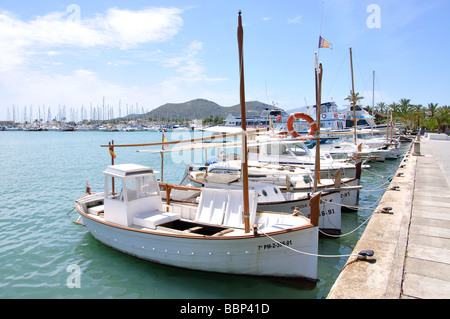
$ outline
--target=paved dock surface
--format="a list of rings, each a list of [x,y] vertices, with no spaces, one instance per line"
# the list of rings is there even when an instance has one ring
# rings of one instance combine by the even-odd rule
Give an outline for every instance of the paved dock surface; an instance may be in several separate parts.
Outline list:
[[[387,190],[363,234],[354,249],[354,253],[368,249],[374,250],[375,254],[365,261],[354,261],[356,257],[351,257],[337,279],[327,298],[336,299],[450,299],[450,140],[434,140],[423,137],[420,140],[420,156],[414,156],[414,144],[405,157],[390,185],[400,187],[396,190]],[[380,213],[381,209],[388,206],[392,207],[392,214]]]

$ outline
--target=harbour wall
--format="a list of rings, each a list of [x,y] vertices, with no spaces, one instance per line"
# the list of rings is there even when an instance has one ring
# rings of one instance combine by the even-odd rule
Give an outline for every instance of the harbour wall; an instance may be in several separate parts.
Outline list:
[[[352,255],[364,250],[374,250],[374,255],[363,260],[358,260],[355,256],[350,257],[330,291],[327,299],[400,299],[405,256],[407,247],[409,225],[410,221],[417,161],[417,156],[413,156],[413,144],[412,142],[390,184],[354,249]],[[388,206],[391,210],[383,211]]]

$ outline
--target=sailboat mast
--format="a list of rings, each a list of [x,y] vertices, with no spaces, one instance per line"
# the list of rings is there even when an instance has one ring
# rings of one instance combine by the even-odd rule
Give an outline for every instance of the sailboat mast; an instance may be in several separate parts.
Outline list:
[[[372,98],[372,116],[374,116],[374,94],[375,78],[375,71],[373,71],[373,83]]]
[[[242,152],[241,169],[243,176],[243,213],[245,228],[246,233],[250,232],[249,207],[248,177],[247,149],[246,119],[245,100],[244,77],[243,45],[243,32],[241,12],[239,9],[238,14],[238,27],[237,32],[239,55],[240,88],[241,121],[242,135]]]
[[[356,105],[354,87],[353,66],[352,59],[352,48],[350,48],[350,58],[351,70],[352,88],[352,97],[353,109],[354,127],[354,137],[355,145],[357,145],[357,137],[356,130],[357,126],[356,109]]]
[[[322,63],[318,64],[318,59],[316,54],[315,59],[315,80],[316,102],[316,119],[317,131],[315,132],[316,136],[316,143],[315,166],[314,189],[314,193],[317,189],[317,185],[321,178],[320,173],[320,131],[321,109],[321,91],[322,69]]]

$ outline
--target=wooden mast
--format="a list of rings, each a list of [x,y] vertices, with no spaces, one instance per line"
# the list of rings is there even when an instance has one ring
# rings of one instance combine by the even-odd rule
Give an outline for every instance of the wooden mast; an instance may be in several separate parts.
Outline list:
[[[243,211],[244,209],[243,215],[246,233],[250,232],[249,209],[248,175],[247,150],[246,120],[245,101],[244,76],[243,46],[243,32],[241,12],[239,9],[238,14],[238,23],[237,36],[238,40],[239,60],[240,84],[240,95],[241,117],[242,139],[242,150],[241,171],[243,175]]]
[[[317,185],[320,181],[321,176],[320,175],[320,130],[321,108],[321,91],[322,69],[322,63],[318,64],[317,55],[315,57],[315,80],[316,102],[316,119],[317,131],[315,132],[316,136],[316,143],[315,166],[314,189],[314,193],[317,189]]]
[[[161,154],[161,182],[164,182],[164,144],[162,144],[161,147],[160,156]],[[162,137],[162,142],[166,141],[165,140],[165,137],[163,132]]]
[[[111,157],[111,165],[113,165],[115,164],[114,160],[116,156],[114,152],[114,140],[111,141],[113,142],[109,142],[109,150]],[[114,196],[115,192],[115,179],[116,178],[112,177],[112,193]]]
[[[352,97],[353,109],[354,127],[354,140],[356,146],[357,144],[357,135],[356,131],[357,127],[356,108],[355,94],[354,89],[353,67],[352,58],[352,48],[350,48],[350,59],[351,69],[352,87]]]

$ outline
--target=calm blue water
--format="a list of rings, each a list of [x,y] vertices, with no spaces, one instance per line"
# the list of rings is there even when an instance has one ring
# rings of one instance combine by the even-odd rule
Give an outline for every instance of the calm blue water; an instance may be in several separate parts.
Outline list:
[[[143,143],[161,141],[161,133],[151,132],[7,132],[0,132],[0,192],[1,196],[0,213],[0,298],[190,298],[275,298],[320,299],[326,297],[347,258],[319,258],[319,282],[314,288],[293,286],[283,282],[264,279],[206,273],[172,268],[153,264],[124,255],[104,246],[96,241],[83,226],[72,223],[78,216],[73,209],[75,200],[85,193],[85,181],[88,179],[93,191],[102,191],[104,180],[102,171],[110,162],[111,158],[106,148],[99,147],[114,139],[114,144]],[[186,152],[165,156],[164,181],[178,183],[184,171],[184,161],[202,163],[202,151],[190,155]],[[348,236],[338,239],[320,239],[319,253],[326,255],[349,255],[365,227]],[[160,154],[137,153],[138,148],[116,148],[116,163],[135,163],[152,166],[159,171],[161,166]],[[401,160],[391,160],[381,164],[375,163],[370,171],[363,173],[362,182],[366,189],[374,189],[387,181],[384,177],[396,169]],[[371,215],[372,210],[361,210],[357,213],[343,214],[342,232],[346,233],[356,228]],[[361,192],[360,206],[367,207],[374,204],[385,191],[381,190]],[[165,133],[169,141],[190,136],[185,133]],[[81,274],[76,281],[74,274]]]

